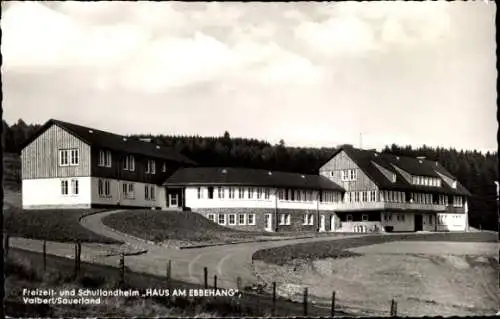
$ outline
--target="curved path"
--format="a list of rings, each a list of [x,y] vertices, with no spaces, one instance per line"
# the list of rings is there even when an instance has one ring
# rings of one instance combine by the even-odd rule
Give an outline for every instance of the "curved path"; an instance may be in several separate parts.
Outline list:
[[[243,286],[257,282],[252,269],[252,256],[257,250],[291,244],[317,241],[332,240],[339,238],[344,238],[348,236],[296,239],[267,242],[255,242],[179,250],[175,248],[155,244],[114,230],[102,224],[102,218],[122,211],[108,211],[87,216],[81,219],[81,225],[98,234],[118,240],[134,247],[147,250],[146,254],[126,257],[126,265],[133,270],[161,275],[165,275],[167,262],[172,260],[172,278],[194,283],[203,283],[204,277],[203,268],[207,266],[209,273],[209,285],[213,284],[213,276],[217,275],[218,287],[233,288],[237,285],[237,277],[241,278]]]

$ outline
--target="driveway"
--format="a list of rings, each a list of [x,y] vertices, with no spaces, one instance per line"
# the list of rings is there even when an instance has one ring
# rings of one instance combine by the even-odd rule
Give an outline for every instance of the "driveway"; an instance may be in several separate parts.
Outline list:
[[[284,240],[280,241],[246,243],[179,250],[174,247],[168,247],[154,244],[132,236],[118,232],[102,224],[102,218],[111,214],[121,212],[117,210],[99,213],[84,217],[80,222],[82,226],[98,234],[124,242],[123,246],[86,243],[82,244],[82,261],[86,261],[103,264],[117,266],[119,262],[119,251],[134,253],[142,251],[148,251],[137,255],[127,255],[125,259],[126,266],[133,271],[165,276],[168,260],[172,261],[172,278],[192,283],[204,283],[204,267],[208,267],[209,285],[213,285],[214,275],[217,275],[217,286],[227,288],[237,288],[237,277],[240,277],[243,286],[249,285],[258,282],[252,271],[252,256],[257,250],[299,243],[322,241],[357,236],[328,237]],[[69,243],[47,242],[47,253],[54,255],[70,258],[74,258],[74,244]],[[11,243],[12,247],[38,252],[42,252],[42,241],[22,238],[12,238]]]

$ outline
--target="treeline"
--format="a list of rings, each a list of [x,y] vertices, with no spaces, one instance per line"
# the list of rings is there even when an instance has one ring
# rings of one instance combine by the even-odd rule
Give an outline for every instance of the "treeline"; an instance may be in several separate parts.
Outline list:
[[[151,138],[154,143],[171,147],[195,161],[201,166],[226,166],[256,168],[294,172],[306,174],[316,174],[321,166],[328,160],[336,148],[313,148],[287,147],[282,139],[276,146],[267,142],[254,139],[238,138],[232,138],[229,133],[225,132],[221,137],[146,135],[131,135],[132,138]],[[429,159],[438,161],[466,187],[473,195],[469,201],[470,221],[471,226],[485,229],[498,230],[498,211],[496,197],[496,188],[494,181],[498,180],[498,153],[488,153],[484,154],[476,151],[466,151],[453,149],[435,148],[425,146],[417,148],[390,145],[382,151],[402,156],[425,156]],[[18,153],[23,142],[33,135],[40,125],[27,124],[20,119],[16,124],[10,126],[3,120],[3,127],[2,140],[3,150],[7,152]]]

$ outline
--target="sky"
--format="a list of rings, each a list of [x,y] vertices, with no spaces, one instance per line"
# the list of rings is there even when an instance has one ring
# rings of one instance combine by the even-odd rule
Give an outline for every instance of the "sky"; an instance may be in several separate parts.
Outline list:
[[[120,134],[144,133],[213,136],[220,136],[227,130],[232,136],[263,139],[275,144],[282,138],[288,146],[333,147],[344,143],[367,148],[378,148],[392,144],[437,146],[486,151],[497,150],[495,5],[492,1],[444,2],[290,2],[286,3],[80,2],[12,2],[2,2],[2,80],[4,118],[10,125],[21,118],[28,123],[42,123],[53,118]]]

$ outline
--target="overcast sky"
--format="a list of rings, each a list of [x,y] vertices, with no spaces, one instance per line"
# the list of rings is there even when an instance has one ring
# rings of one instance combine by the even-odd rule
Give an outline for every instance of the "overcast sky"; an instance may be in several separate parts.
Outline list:
[[[363,147],[380,147],[390,143],[452,147],[460,149],[497,150],[495,24],[496,5],[491,2],[434,2],[246,3],[118,2],[15,2],[3,3],[2,30],[4,117],[10,125],[22,117],[27,123],[41,123],[54,118],[122,134],[133,133],[193,134],[218,136],[227,130],[234,136],[264,139],[273,144],[284,138],[287,145],[310,146],[335,146],[342,143],[359,144],[361,131]]]

